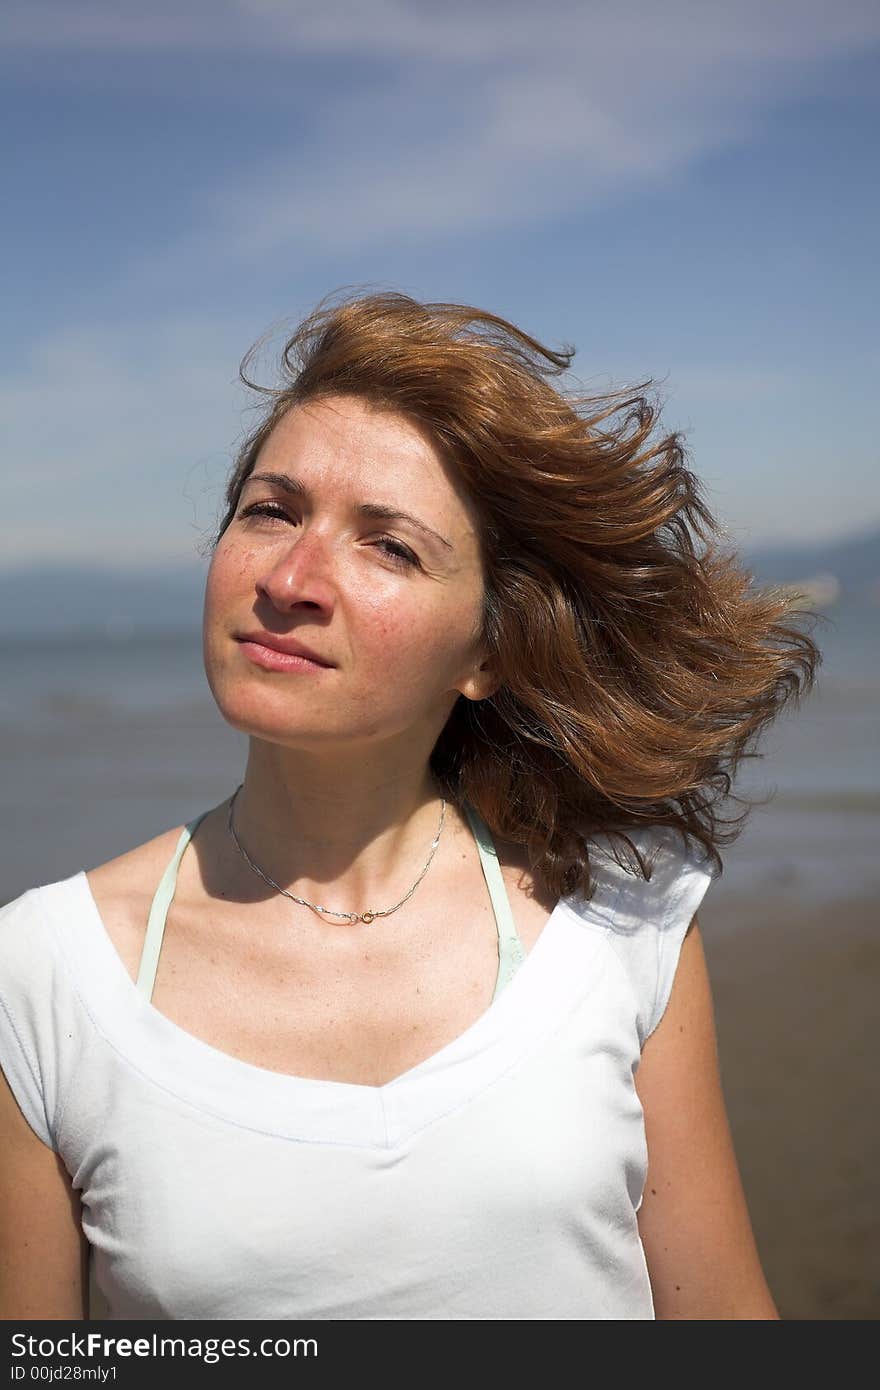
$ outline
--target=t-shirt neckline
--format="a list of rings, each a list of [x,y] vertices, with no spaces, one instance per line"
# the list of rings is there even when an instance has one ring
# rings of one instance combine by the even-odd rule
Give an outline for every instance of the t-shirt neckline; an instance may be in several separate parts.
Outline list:
[[[84,869],[66,882],[78,893],[87,930],[74,939],[65,933],[68,958],[84,1003],[101,1035],[135,1070],[194,1109],[213,1114],[219,1119],[291,1138],[386,1147],[466,1100],[513,1065],[556,1020],[551,1003],[561,977],[555,967],[574,914],[565,898],[559,899],[510,983],[465,1030],[424,1059],[381,1085],[305,1077],[263,1068],[205,1042],[162,1013],[137,989],[107,931]]]

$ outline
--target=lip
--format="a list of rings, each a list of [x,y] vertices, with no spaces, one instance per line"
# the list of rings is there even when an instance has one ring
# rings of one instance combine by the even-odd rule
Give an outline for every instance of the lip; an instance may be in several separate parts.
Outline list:
[[[331,669],[333,664],[317,654],[304,644],[290,637],[284,637],[264,632],[237,634],[235,640],[242,646],[249,657],[261,664],[280,669]]]

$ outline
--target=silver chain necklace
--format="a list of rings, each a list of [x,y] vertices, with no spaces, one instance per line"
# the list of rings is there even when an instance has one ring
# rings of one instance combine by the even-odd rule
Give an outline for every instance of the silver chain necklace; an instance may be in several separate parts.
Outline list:
[[[406,902],[424,877],[433,858],[441,835],[445,816],[446,800],[442,800],[440,823],[427,861],[418,878],[404,897],[392,907],[382,910],[367,910],[361,913],[338,912],[309,902],[291,893],[273,880],[253,862],[240,842],[233,826],[233,807],[237,796],[243,785],[241,783],[230,800],[227,824],[227,829],[240,853],[251,869],[276,890],[293,901],[310,908],[316,912],[341,917],[353,922],[362,921],[368,924],[377,917],[390,915]]]

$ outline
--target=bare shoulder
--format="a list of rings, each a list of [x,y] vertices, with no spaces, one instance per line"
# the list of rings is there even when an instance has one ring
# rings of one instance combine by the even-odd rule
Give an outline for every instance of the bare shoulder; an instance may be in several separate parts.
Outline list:
[[[181,824],[85,872],[89,886],[105,928],[130,975],[135,978],[140,957],[149,909],[161,877],[173,855],[183,828]]]

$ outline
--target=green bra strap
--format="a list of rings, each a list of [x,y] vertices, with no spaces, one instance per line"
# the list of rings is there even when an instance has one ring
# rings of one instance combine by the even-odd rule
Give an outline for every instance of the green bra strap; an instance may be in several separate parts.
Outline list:
[[[464,807],[477,844],[484,875],[494,910],[498,931],[499,968],[493,1001],[513,977],[527,955],[517,933],[491,832],[479,813],[468,802]]]
[[[499,967],[493,1001],[510,981],[525,958],[526,953],[517,933],[492,836],[487,825],[475,808],[466,803],[464,808],[476,842],[485,879],[494,910],[498,932]],[[168,910],[174,895],[180,859],[206,812],[186,824],[182,831],[174,853],[159,883],[150,910],[136,985],[148,1001],[152,996]]]
[[[160,881],[151,905],[136,984],[137,989],[149,1000],[152,996],[164,932],[167,913],[175,891],[178,870],[181,858],[195,831],[207,813],[207,810],[186,824],[180,835],[175,852]]]

